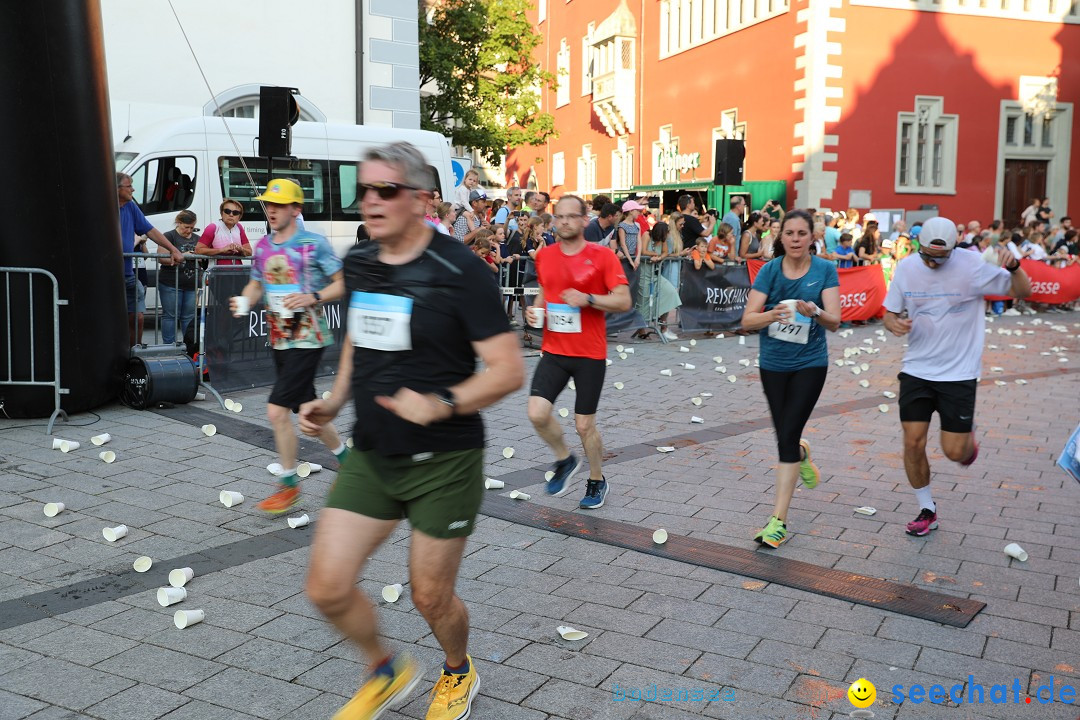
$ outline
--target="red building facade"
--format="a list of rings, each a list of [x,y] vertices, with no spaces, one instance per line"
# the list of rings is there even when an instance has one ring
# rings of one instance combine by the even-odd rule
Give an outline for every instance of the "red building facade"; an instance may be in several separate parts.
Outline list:
[[[1080,6],[1068,0],[540,0],[533,21],[544,41],[538,59],[559,78],[558,91],[543,93],[543,108],[554,115],[560,136],[543,147],[512,150],[506,161],[507,182],[548,190],[554,195],[647,192],[670,199],[678,190],[699,190],[714,207],[723,203],[722,191],[713,185],[715,140],[742,137],[746,144],[745,181],[755,209],[772,197],[791,207],[871,209],[896,214],[924,209],[958,220],[1002,218],[1014,223],[1034,195],[1048,196],[1058,218],[1076,204],[1070,178],[1075,170],[1073,104],[1080,90]]]

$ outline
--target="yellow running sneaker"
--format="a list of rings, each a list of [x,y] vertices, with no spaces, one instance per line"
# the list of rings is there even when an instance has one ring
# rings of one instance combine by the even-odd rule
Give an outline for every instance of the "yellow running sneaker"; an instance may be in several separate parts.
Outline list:
[[[374,720],[382,715],[389,707],[401,705],[420,680],[420,675],[416,662],[407,654],[399,654],[393,658],[389,664],[371,673],[350,701],[333,716],[333,720]]]
[[[470,716],[472,702],[479,688],[478,676],[471,656],[466,655],[469,666],[468,672],[461,674],[453,674],[443,669],[442,674],[432,691],[432,700],[425,720],[463,720]]]
[[[816,487],[820,479],[820,472],[818,468],[812,461],[810,449],[810,444],[805,440],[801,440],[800,443],[804,456],[800,463],[800,477],[805,487],[812,489]]]
[[[266,499],[256,504],[256,509],[273,514],[280,514],[286,512],[294,506],[299,500],[300,494],[300,490],[299,486],[287,486],[281,485],[278,490]]]

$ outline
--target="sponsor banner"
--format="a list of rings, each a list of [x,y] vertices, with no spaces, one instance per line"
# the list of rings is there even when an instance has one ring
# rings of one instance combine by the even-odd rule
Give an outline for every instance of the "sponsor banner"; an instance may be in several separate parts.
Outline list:
[[[246,318],[234,318],[229,310],[229,298],[240,294],[250,278],[250,267],[218,265],[206,274],[209,293],[205,311],[205,333],[203,346],[212,386],[220,393],[272,385],[276,378],[272,349],[269,344],[269,327],[262,302],[252,307]],[[335,338],[335,344],[325,349],[317,373],[319,377],[336,374],[340,348],[344,333],[340,302],[323,303],[321,309]]]
[[[1064,304],[1080,299],[1080,264],[1074,264],[1066,268],[1052,267],[1042,262],[1024,259],[1020,264],[1031,281],[1032,295],[1024,299],[1029,302],[1048,304]],[[987,296],[986,300],[1009,300],[1008,296]]]
[[[849,268],[838,268],[842,322],[863,321],[884,315],[883,305],[887,291],[884,275],[880,264]],[[751,260],[747,264],[750,273],[751,283],[765,263],[757,260]]]
[[[646,327],[647,323],[634,305],[632,305],[630,310],[622,313],[606,313],[606,331],[610,333]],[[639,271],[632,269],[629,262],[625,260],[621,260],[622,267],[629,282],[629,289],[633,304],[638,300]]]
[[[679,310],[680,324],[683,330],[717,329],[735,328],[740,325],[751,283],[747,265],[717,265],[713,270],[703,266],[699,271],[690,263],[684,263],[681,271],[679,293],[682,304]]]

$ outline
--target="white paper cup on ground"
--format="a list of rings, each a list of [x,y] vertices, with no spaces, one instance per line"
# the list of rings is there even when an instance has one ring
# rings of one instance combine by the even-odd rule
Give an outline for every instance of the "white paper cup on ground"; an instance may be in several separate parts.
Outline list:
[[[505,447],[502,452],[504,458],[509,459],[513,457],[515,452],[513,447]]]
[[[892,399],[896,398],[896,393],[895,393],[891,391],[884,391],[883,394],[886,398]]]
[[[328,391],[324,391],[321,395],[322,400],[329,400],[331,397],[331,393],[328,389]]]
[[[868,388],[870,383],[869,382],[869,381],[864,379],[864,380],[859,381],[859,385],[864,388]]]
[[[274,476],[281,476],[284,472],[284,467],[279,463],[275,462],[267,465],[266,468],[269,473]]]
[[[210,424],[204,424],[201,429],[204,434],[209,437],[215,435],[217,431],[216,425]]]
[[[306,513],[298,517],[291,517],[287,519],[288,524],[290,528],[295,529],[306,526],[310,523],[310,518]]]
[[[106,444],[112,440],[110,433],[104,433],[91,438],[92,445],[99,446]]]
[[[235,405],[235,401],[230,398],[224,400],[224,406],[226,410],[232,411]]]
[[[703,401],[702,401],[701,397],[695,397],[691,398],[691,403],[696,406],[701,406]]]
[[[573,378],[571,378],[568,382],[568,387],[571,391],[572,390],[576,391],[576,384]]]
[[[46,503],[43,509],[44,515],[48,517],[54,517],[64,511],[66,507],[65,503],[59,502],[53,503]]]
[[[348,448],[352,449],[354,446],[354,441],[352,437],[349,437],[346,441],[345,443]]]
[[[142,556],[133,561],[133,568],[136,572],[143,573],[148,571],[153,566],[153,560],[148,556]]]
[[[636,354],[636,352],[634,348],[633,347],[629,347],[624,350],[628,354]]]
[[[621,352],[620,354],[619,352],[619,358],[623,360],[627,360],[629,355],[625,352]]]
[[[525,493],[518,490],[514,490],[508,495],[512,499],[526,501],[531,500],[531,495]]]
[[[704,392],[700,393],[700,398],[709,398],[713,397],[713,393],[709,392]]]
[[[624,387],[624,383],[618,381],[614,382],[613,387],[618,390],[622,390]]]
[[[229,508],[241,504],[245,497],[239,492],[222,490],[219,494],[219,500],[225,507]]]
[[[313,471],[310,463],[302,462],[297,467],[296,471],[296,475],[301,478],[305,478],[309,476]]]
[[[734,375],[729,375],[727,378],[730,383],[734,383],[737,381],[737,377]]]
[[[206,396],[205,393],[199,392],[197,392],[195,396],[195,400],[197,401],[201,401],[205,400]]]
[[[568,417],[570,411],[566,408],[560,408],[558,411],[559,416],[564,418]]]
[[[205,612],[201,609],[187,611],[181,610],[177,611],[174,615],[174,624],[179,629],[184,629],[192,625],[202,622],[205,617]]]
[[[193,569],[189,567],[173,569],[169,574],[169,581],[171,586],[175,588],[182,588],[193,578],[194,574]]]
[[[505,486],[505,482],[503,481],[491,478],[485,478],[485,489],[491,490],[494,489],[503,489]]]
[[[889,406],[886,404],[881,404],[878,406],[879,412],[884,413],[888,413],[889,411]]]
[[[529,325],[534,328],[540,329],[544,327],[544,318],[545,308],[537,307],[533,307],[530,322],[529,320]]]
[[[102,532],[104,538],[109,542],[115,542],[126,536],[128,532],[128,527],[125,525],[120,525],[113,527],[105,527]]]
[[[244,296],[236,296],[232,298],[235,308],[233,315],[235,317],[242,317],[250,312],[250,302],[248,298]]]
[[[668,539],[668,532],[663,528],[655,530],[652,536],[652,539],[655,544],[661,545],[666,543]]]
[[[696,339],[691,339],[689,342],[690,346],[696,346],[697,342]]]
[[[232,409],[235,413],[238,413],[242,412],[243,408],[242,404],[238,402],[234,402]]]
[[[739,343],[740,345],[744,345],[746,344],[745,341],[746,340],[745,336],[739,336]]]
[[[157,601],[161,607],[166,607],[180,602],[187,598],[187,590],[181,587],[162,587],[157,590]]]
[[[1018,543],[1011,543],[1004,548],[1005,554],[1022,562],[1026,562],[1028,558],[1028,554]]]
[[[696,416],[692,416],[691,421],[692,424],[702,424],[704,423],[704,419],[700,417]]]
[[[660,446],[656,448],[658,452],[663,453],[670,453],[675,451],[675,447],[669,446]]]
[[[99,458],[106,463],[112,464],[116,460],[116,456],[115,452],[106,450],[99,453]]]
[[[68,453],[75,450],[79,449],[81,445],[78,441],[69,441],[65,440],[60,443],[60,450],[64,453]]]
[[[51,448],[55,450],[59,450],[64,440],[59,438],[53,438],[51,444]]]
[[[581,631],[569,626],[558,626],[556,629],[559,634],[564,640],[573,641],[581,640],[588,637],[589,632]]]
[[[553,473],[555,472],[550,470],[545,472],[545,481],[549,481],[553,478],[555,473]]]
[[[685,353],[689,353],[690,351],[689,347],[684,346],[680,346],[679,351]]]
[[[387,585],[382,588],[381,595],[384,600],[389,603],[395,603],[400,597],[403,590],[403,585],[399,583],[395,584]]]
[[[672,377],[672,371],[669,369],[664,369],[660,371],[661,375],[670,377],[671,375]]]
[[[689,363],[680,363],[680,367],[681,365],[684,369],[691,370],[696,369],[696,365]]]

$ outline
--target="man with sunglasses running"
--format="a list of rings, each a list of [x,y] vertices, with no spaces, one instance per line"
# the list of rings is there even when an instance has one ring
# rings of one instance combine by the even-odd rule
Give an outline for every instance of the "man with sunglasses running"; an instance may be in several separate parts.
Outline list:
[[[411,526],[409,577],[411,599],[446,655],[426,716],[427,720],[461,720],[467,717],[479,686],[477,670],[467,652],[469,613],[455,591],[457,573],[484,494],[483,457],[485,436],[479,411],[519,388],[524,380],[523,360],[488,269],[466,246],[424,224],[424,213],[430,193],[426,160],[406,142],[368,150],[359,170],[361,209],[374,242],[354,247],[345,258],[345,283],[349,298],[348,333],[331,398],[303,405],[300,415],[301,428],[310,435],[322,431],[352,395],[356,408],[355,447],[341,468],[320,517],[312,547],[307,592],[312,601],[365,655],[371,667],[354,698],[335,715],[335,720],[371,720],[404,700],[423,672],[408,654],[394,649],[378,636],[375,608],[355,584],[366,563],[404,517]]]
[[[555,400],[572,378],[576,384],[575,425],[589,463],[589,474],[585,495],[578,505],[584,509],[597,509],[603,506],[608,489],[602,470],[603,443],[596,425],[596,414],[606,371],[606,312],[626,312],[632,305],[627,278],[617,257],[611,249],[585,241],[584,230],[588,220],[586,203],[577,196],[565,195],[556,203],[554,216],[558,242],[540,249],[535,259],[539,290],[532,306],[526,309],[527,322],[534,323],[540,317],[545,323],[541,357],[534,374],[528,404],[528,416],[539,435],[555,453],[556,462],[546,488],[548,495],[561,496],[569,490],[569,482],[582,465],[580,459],[567,448],[561,427],[552,412]]]
[[[938,527],[937,509],[930,492],[930,468],[925,449],[931,415],[937,411],[941,422],[941,449],[947,458],[964,466],[971,465],[979,455],[973,420],[984,338],[984,295],[1006,295],[1019,299],[1031,294],[1030,281],[1018,261],[1005,248],[1000,249],[1001,267],[984,262],[978,253],[954,252],[958,237],[955,223],[937,216],[922,225],[919,254],[906,257],[897,264],[885,302],[885,327],[897,337],[910,335],[900,375],[899,412],[903,430],[905,471],[921,508],[918,517],[907,525],[907,534],[922,537]]]
[[[320,359],[326,347],[334,341],[320,306],[322,302],[337,300],[345,294],[342,264],[325,237],[298,228],[296,222],[304,203],[303,190],[295,182],[285,179],[274,179],[257,199],[263,202],[272,233],[262,238],[254,249],[250,280],[242,292],[251,308],[263,297],[266,301],[266,316],[276,372],[276,380],[268,401],[267,414],[273,429],[281,470],[277,491],[256,505],[257,509],[274,514],[285,513],[298,502],[300,494],[299,480],[296,474],[298,443],[291,417],[306,402],[316,397],[314,382]],[[342,461],[348,452],[332,424],[327,424],[318,434],[321,441]],[[229,305],[236,314],[236,301],[233,297]]]

